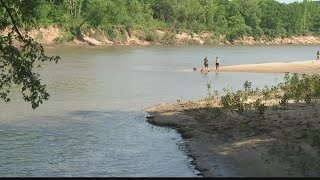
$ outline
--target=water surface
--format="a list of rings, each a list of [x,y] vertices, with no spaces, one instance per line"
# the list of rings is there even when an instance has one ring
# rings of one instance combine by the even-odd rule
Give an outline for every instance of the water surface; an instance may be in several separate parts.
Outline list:
[[[251,81],[254,87],[261,87],[278,83],[283,79],[281,74],[238,73],[226,72],[203,74],[196,72],[192,72],[192,67],[202,66],[204,56],[208,56],[211,67],[216,56],[220,57],[222,66],[238,64],[276,62],[287,62],[313,59],[318,47],[314,46],[201,46],[194,47],[128,47],[88,48],[68,47],[47,49],[47,53],[60,55],[62,59],[57,65],[47,63],[41,72],[43,81],[48,85],[47,89],[51,96],[49,100],[33,112],[30,105],[22,100],[20,94],[12,93],[12,101],[7,104],[0,101],[0,148],[0,176],[196,176],[197,172],[191,164],[189,158],[183,150],[183,140],[173,129],[159,128],[146,123],[144,108],[156,104],[181,100],[204,98],[207,94],[206,83],[211,81],[213,88],[219,90],[226,87],[237,89],[241,88],[245,80]]]

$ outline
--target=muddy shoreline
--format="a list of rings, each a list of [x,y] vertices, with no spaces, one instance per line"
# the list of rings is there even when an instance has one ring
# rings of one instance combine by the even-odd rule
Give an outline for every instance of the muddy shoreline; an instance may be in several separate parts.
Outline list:
[[[163,104],[144,109],[150,116],[146,119],[150,124],[174,128],[180,133],[185,141],[186,147],[189,154],[193,159],[195,167],[201,172],[204,177],[215,177],[219,176],[226,177],[282,177],[319,176],[320,158],[317,150],[311,147],[306,124],[311,123],[315,128],[319,128],[320,124],[318,117],[320,110],[319,104],[310,105],[302,104],[290,104],[287,109],[278,109],[270,107],[266,110],[266,115],[262,117],[254,112],[248,112],[242,115],[221,108],[218,100],[209,105],[206,100],[189,101]],[[292,136],[285,137],[284,132],[291,133]]]

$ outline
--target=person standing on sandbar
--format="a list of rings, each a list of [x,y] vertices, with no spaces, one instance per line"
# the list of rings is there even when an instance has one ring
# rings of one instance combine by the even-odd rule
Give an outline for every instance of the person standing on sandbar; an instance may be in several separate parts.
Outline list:
[[[207,71],[208,71],[208,60],[207,55],[204,60],[204,70]]]
[[[216,57],[215,62],[216,67],[216,71],[218,71],[219,70],[220,60],[218,57]]]
[[[320,59],[320,51],[317,52],[317,57],[316,61],[319,61]]]

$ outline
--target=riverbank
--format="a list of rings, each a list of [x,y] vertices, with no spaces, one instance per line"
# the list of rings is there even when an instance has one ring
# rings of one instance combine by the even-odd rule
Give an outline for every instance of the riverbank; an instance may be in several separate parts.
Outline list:
[[[320,61],[312,60],[308,60],[310,61],[303,61],[284,63],[279,62],[275,63],[250,64],[237,65],[227,66],[222,66],[219,68],[219,72],[246,72],[265,73],[287,73],[285,72],[294,73],[298,73],[303,74],[301,73],[310,74],[316,74],[320,73]],[[215,72],[215,67],[209,67],[208,70],[211,71]],[[196,69],[196,71],[203,71],[201,67]]]
[[[41,27],[37,29],[33,29],[28,32],[29,37],[30,36],[40,43],[45,46],[57,46],[61,45],[76,46],[114,46],[116,45],[120,46],[137,45],[141,46],[158,45],[160,46],[165,45],[227,45],[232,44],[255,45],[269,45],[292,44],[307,44],[311,45],[320,44],[320,36],[314,36],[310,35],[306,36],[296,36],[281,38],[280,37],[272,39],[266,37],[262,37],[259,39],[255,39],[252,37],[245,37],[231,42],[226,39],[226,36],[220,35],[218,36],[211,32],[196,33],[177,30],[161,29],[153,30],[137,29],[128,31],[124,30],[114,30],[114,37],[110,37],[103,31],[99,29],[90,29],[82,30],[79,37],[74,37],[67,29],[51,26],[49,27]]]
[[[319,102],[312,105],[291,103],[285,108],[281,108],[277,106],[277,101],[275,98],[267,107],[263,116],[253,111],[248,111],[240,115],[235,112],[221,108],[218,99],[210,102],[203,100],[180,102],[163,104],[145,109],[150,115],[148,118],[148,122],[155,125],[173,127],[177,129],[185,140],[187,149],[194,159],[196,167],[202,172],[205,177],[220,176],[255,176],[259,177],[266,176],[279,176],[283,177],[288,176],[319,176],[320,158],[317,148],[314,148],[311,132],[320,128],[320,123],[319,119],[320,107]]]

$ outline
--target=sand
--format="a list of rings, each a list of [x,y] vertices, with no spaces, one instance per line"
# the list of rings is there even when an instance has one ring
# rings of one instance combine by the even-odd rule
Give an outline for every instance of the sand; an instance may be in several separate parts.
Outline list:
[[[312,60],[307,60],[309,61],[304,61],[285,63],[280,62],[274,63],[251,64],[237,65],[229,66],[225,66],[221,65],[219,69],[219,72],[247,72],[268,73],[283,73],[287,72],[294,73],[300,73],[311,74],[320,73],[320,61]],[[215,73],[215,67],[209,67],[208,71],[214,71]],[[198,68],[196,68],[196,71],[201,71],[202,67]]]
[[[290,102],[286,108],[279,106],[279,99],[272,99],[267,102],[267,108],[264,115],[259,114],[256,110],[247,110],[242,114],[221,107],[219,98],[214,100],[197,100],[162,104],[146,108],[145,111],[149,113],[148,122],[155,125],[176,128],[185,140],[185,142],[189,155],[193,157],[196,168],[201,172],[204,177],[214,177],[218,176],[231,177],[285,177],[320,176],[320,104],[318,100],[310,104]],[[320,61],[303,61],[299,62],[254,64],[227,66],[222,66],[219,72],[250,72],[273,73],[286,73],[284,72],[313,74],[320,73]],[[214,71],[214,67],[210,67],[210,71]],[[201,68],[194,69],[194,71],[200,71]]]
[[[271,177],[304,176],[320,176],[320,157],[317,149],[311,146],[313,129],[320,129],[320,107],[319,103],[311,105],[301,104],[290,104],[286,109],[276,108],[277,106],[267,108],[264,117],[254,111],[250,110],[241,115],[221,108],[218,100],[208,104],[207,100],[199,100],[195,101],[191,101],[162,104],[145,109],[150,114],[147,121],[153,125],[172,127],[177,129],[185,140],[187,150],[194,159],[194,164],[200,171],[204,177],[214,177],[219,176],[230,177]]]

